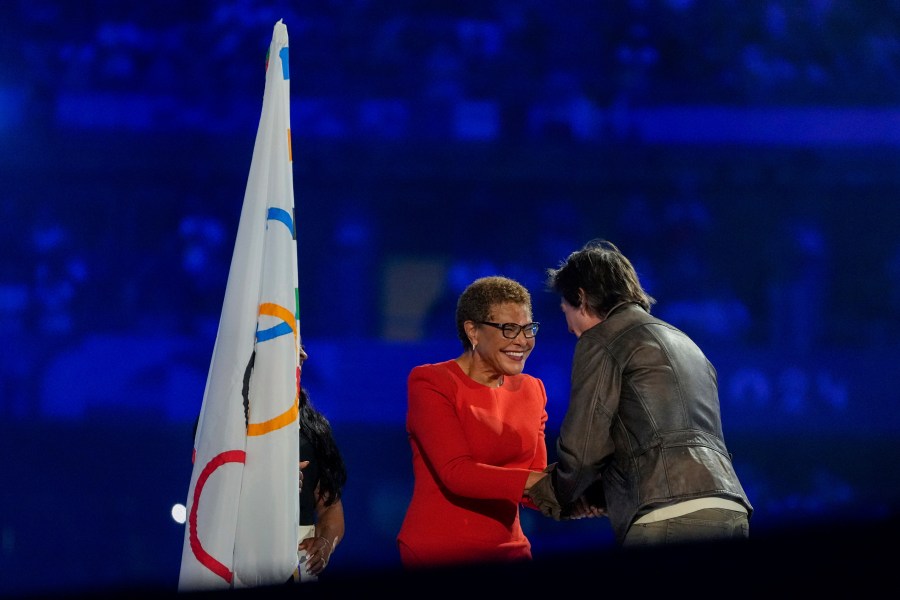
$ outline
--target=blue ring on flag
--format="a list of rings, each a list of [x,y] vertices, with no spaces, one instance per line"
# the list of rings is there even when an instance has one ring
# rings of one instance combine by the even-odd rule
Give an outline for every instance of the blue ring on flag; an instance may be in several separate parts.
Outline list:
[[[268,208],[267,219],[283,223],[288,229],[292,236],[294,235],[294,228],[293,219],[290,213],[283,209],[275,207]]]
[[[263,342],[268,341],[277,337],[284,335],[290,334],[294,331],[289,324],[283,322],[266,330],[257,331],[257,342]]]

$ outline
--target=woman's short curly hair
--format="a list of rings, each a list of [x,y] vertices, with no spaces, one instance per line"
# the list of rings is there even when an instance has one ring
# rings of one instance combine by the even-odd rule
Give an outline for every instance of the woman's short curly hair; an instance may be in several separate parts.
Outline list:
[[[504,276],[488,276],[479,278],[469,284],[459,297],[457,302],[456,317],[457,334],[463,345],[464,350],[470,350],[472,346],[464,327],[465,321],[488,321],[492,320],[491,311],[503,303],[511,303],[518,304],[524,307],[531,319],[532,308],[531,297],[527,289],[517,281]]]

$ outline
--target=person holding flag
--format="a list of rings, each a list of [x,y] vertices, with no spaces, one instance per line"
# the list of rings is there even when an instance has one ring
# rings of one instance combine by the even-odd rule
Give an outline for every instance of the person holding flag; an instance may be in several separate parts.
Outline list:
[[[300,387],[300,405],[299,431],[301,467],[300,512],[299,523],[300,527],[299,564],[294,576],[293,581],[315,581],[329,563],[332,554],[344,536],[345,526],[342,498],[342,490],[347,478],[346,467],[327,418],[313,405],[305,388]],[[299,378],[304,363],[309,357],[301,346]]]

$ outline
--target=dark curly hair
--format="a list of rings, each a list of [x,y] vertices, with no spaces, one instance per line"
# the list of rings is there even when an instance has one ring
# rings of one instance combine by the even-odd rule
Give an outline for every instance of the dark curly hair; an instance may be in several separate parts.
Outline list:
[[[584,290],[584,301],[592,312],[600,317],[604,317],[612,307],[621,302],[635,302],[649,312],[656,300],[643,289],[633,265],[612,242],[596,239],[589,242],[579,250],[572,253],[556,268],[547,269],[546,285],[548,290],[558,293],[570,304],[575,307],[581,306],[580,288]]]
[[[457,334],[463,345],[463,350],[470,350],[472,346],[466,334],[464,325],[466,321],[491,321],[491,310],[503,303],[512,303],[524,306],[531,319],[532,309],[531,297],[527,289],[515,280],[502,276],[488,276],[477,279],[467,286],[460,296],[457,302],[456,317]]]
[[[343,488],[347,479],[346,467],[341,454],[334,439],[331,426],[327,418],[312,405],[306,388],[301,388],[299,396],[299,405],[300,409],[299,420],[300,430],[313,446],[314,454],[319,467],[319,493],[324,500],[325,505],[329,506],[341,498]]]
[[[330,421],[314,407],[305,388],[301,387],[298,400],[299,404],[299,430],[312,445],[319,471],[319,492],[324,499],[326,506],[330,506],[342,496],[342,491],[347,479],[346,466],[334,439]],[[245,426],[249,417],[249,393],[250,379],[254,367],[256,354],[255,349],[251,354],[244,374],[242,392],[244,408]],[[194,432],[195,438],[197,425],[195,422]]]

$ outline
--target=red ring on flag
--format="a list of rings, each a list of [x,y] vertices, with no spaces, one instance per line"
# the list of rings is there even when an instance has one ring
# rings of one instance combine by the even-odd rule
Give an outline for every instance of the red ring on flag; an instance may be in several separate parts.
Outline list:
[[[200,497],[206,482],[215,470],[228,463],[245,463],[246,457],[245,451],[239,450],[229,450],[221,453],[209,461],[200,474],[196,483],[189,516],[189,538],[191,550],[199,562],[215,574],[222,578],[230,585],[233,580],[233,572],[226,566],[211,555],[202,547],[197,530],[197,517]]]

